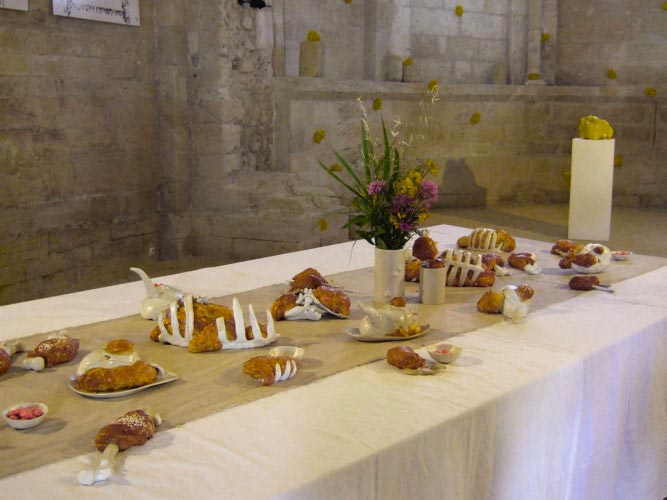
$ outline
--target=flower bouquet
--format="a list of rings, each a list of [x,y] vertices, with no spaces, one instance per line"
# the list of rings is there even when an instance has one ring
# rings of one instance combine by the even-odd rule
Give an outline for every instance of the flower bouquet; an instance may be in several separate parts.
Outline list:
[[[391,141],[384,122],[381,118],[381,140],[375,145],[370,133],[365,113],[361,120],[361,165],[356,166],[349,164],[340,154],[335,153],[338,162],[331,167],[319,162],[320,166],[351,193],[349,220],[344,227],[354,227],[357,235],[379,249],[397,250],[402,249],[429,215],[430,206],[437,200],[438,190],[436,183],[426,178],[428,174],[435,174],[438,168],[433,160],[417,161],[416,165],[408,168],[402,163],[400,151],[396,140]],[[392,139],[398,134],[392,130]],[[347,174],[343,179],[343,172]]]

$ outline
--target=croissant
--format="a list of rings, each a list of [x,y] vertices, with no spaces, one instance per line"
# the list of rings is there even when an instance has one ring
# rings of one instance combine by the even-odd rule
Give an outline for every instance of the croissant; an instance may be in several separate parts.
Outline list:
[[[324,285],[327,286],[331,284],[314,268],[308,268],[293,277],[290,283],[290,287],[288,292],[292,292],[304,290],[305,288],[314,289]]]
[[[387,363],[400,369],[417,369],[425,366],[426,360],[417,353],[413,351],[413,349],[408,346],[397,346],[389,349],[387,352]]]
[[[79,389],[89,392],[103,392],[123,390],[146,385],[152,383],[157,378],[158,370],[153,366],[142,361],[138,361],[131,365],[120,366],[112,368],[93,368],[78,376],[77,381]]]
[[[551,254],[558,255],[562,257],[571,252],[575,254],[580,252],[583,247],[583,245],[573,242],[567,239],[563,239],[555,242],[551,249]]]
[[[410,282],[418,282],[420,275],[420,268],[423,262],[419,260],[413,260],[405,262],[405,281]]]
[[[495,251],[512,252],[516,247],[515,239],[502,229],[475,228],[469,236],[463,236],[457,240],[457,245],[462,248],[467,248],[473,250],[497,252]]]
[[[491,314],[496,314],[501,313],[504,302],[504,295],[501,291],[487,290],[480,298],[477,303],[477,310],[484,313]]]
[[[273,318],[277,321],[282,319],[285,317],[285,313],[296,306],[297,295],[293,293],[287,293],[282,295],[275,300],[271,306],[270,311]]]
[[[511,254],[508,258],[508,262],[510,266],[521,270],[530,274],[539,274],[542,269],[536,261],[535,255],[531,253],[525,252]]]
[[[33,350],[27,353],[27,357],[23,362],[24,369],[31,369],[36,371],[40,371],[47,367],[53,366],[71,361],[76,355],[79,349],[79,340],[65,335],[60,335],[48,339],[42,342]]]
[[[348,317],[350,313],[350,298],[343,292],[327,286],[320,286],[314,290],[313,294],[324,306],[335,313],[341,314]]]
[[[143,410],[133,410],[118,418],[100,429],[95,439],[95,448],[102,453],[109,444],[116,444],[121,452],[133,446],[137,446],[142,445],[152,437],[156,430],[155,425],[149,415]]]

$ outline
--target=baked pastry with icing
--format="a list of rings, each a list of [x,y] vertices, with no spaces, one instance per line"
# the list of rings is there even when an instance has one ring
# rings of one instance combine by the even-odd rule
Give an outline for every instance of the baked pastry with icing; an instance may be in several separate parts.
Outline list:
[[[37,345],[38,346],[27,354],[27,358],[23,360],[23,368],[29,370],[40,371],[45,368],[69,362],[74,359],[79,349],[79,340],[75,339],[63,334],[59,334],[51,337]]]
[[[496,314],[500,313],[516,322],[527,315],[530,303],[534,293],[533,288],[527,285],[521,285],[517,286],[511,285],[507,285],[499,291],[489,290],[478,300],[477,305],[478,311],[489,314]]]
[[[315,289],[321,286],[329,286],[330,284],[315,268],[308,268],[299,273],[292,278],[288,292],[295,292],[302,291],[306,289]]]
[[[457,245],[462,248],[487,252],[512,252],[516,247],[515,240],[505,231],[500,229],[480,228],[475,228],[470,235],[461,237],[457,241]]]
[[[540,274],[542,270],[541,266],[537,263],[535,254],[526,252],[512,253],[508,258],[508,262],[510,266],[523,271],[529,274],[534,274],[532,275]]]
[[[129,412],[122,416],[117,418],[100,429],[95,438],[95,448],[102,453],[111,443],[117,446],[122,451],[134,446],[139,446],[145,444],[148,440],[152,438],[156,431],[155,423],[146,411],[140,409]]]

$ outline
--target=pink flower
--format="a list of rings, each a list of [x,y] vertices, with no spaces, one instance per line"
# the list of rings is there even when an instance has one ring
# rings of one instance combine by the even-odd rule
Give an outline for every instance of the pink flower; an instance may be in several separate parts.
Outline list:
[[[374,180],[369,184],[368,189],[368,194],[373,195],[375,195],[381,193],[386,186],[386,181],[382,180]]]
[[[438,194],[438,188],[436,183],[432,181],[428,180],[423,180],[421,184],[421,195],[423,199],[433,201],[437,200]]]

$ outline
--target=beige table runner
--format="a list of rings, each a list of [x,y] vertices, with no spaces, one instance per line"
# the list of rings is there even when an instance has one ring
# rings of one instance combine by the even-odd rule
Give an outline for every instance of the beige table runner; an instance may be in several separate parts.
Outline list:
[[[352,316],[348,320],[328,319],[320,321],[277,322],[277,329],[281,336],[277,345],[296,345],[306,348],[295,379],[265,388],[242,372],[242,362],[253,356],[265,354],[270,347],[248,350],[193,354],[182,348],[154,343],[147,337],[154,323],[143,320],[137,315],[68,329],[70,335],[80,339],[81,350],[73,362],[37,373],[19,369],[23,354],[14,357],[12,367],[0,380],[0,402],[3,408],[12,403],[23,401],[40,401],[49,405],[49,414],[43,424],[31,430],[17,431],[6,425],[0,427],[0,477],[92,451],[94,437],[98,429],[114,418],[136,408],[150,406],[165,418],[160,430],[165,430],[238,404],[242,404],[325,377],[350,368],[384,358],[388,348],[400,342],[366,343],[355,341],[346,333],[346,329],[357,326],[361,315],[356,305],[359,301],[370,302],[372,295],[373,272],[371,268],[329,276],[331,281],[347,290],[353,302]],[[67,378],[75,373],[78,362],[91,350],[102,348],[110,339],[127,338],[135,341],[141,357],[181,376],[177,381],[118,399],[89,399],[74,393],[66,385]],[[503,321],[502,316],[480,314],[474,306],[485,290],[475,288],[447,289],[445,306],[424,306],[417,303],[417,284],[408,284],[406,291],[410,308],[416,311],[421,323],[430,323],[431,329],[426,335],[405,343],[415,348]],[[540,276],[531,276],[516,270],[513,276],[496,279],[496,289],[507,284],[529,283],[536,292],[530,308],[534,311],[564,301],[580,293],[605,293],[601,292],[572,292],[567,286],[570,274],[558,269],[556,257],[548,255],[547,244],[530,242],[545,270]],[[637,256],[629,263],[613,263],[600,279],[612,284],[666,265],[667,259]],[[282,283],[236,295],[247,313],[247,304],[253,303],[256,311],[264,311],[286,288]],[[48,335],[43,334],[25,338],[26,347],[31,348]],[[232,297],[223,297],[215,301],[230,306]],[[262,312],[260,322],[266,321]]]

